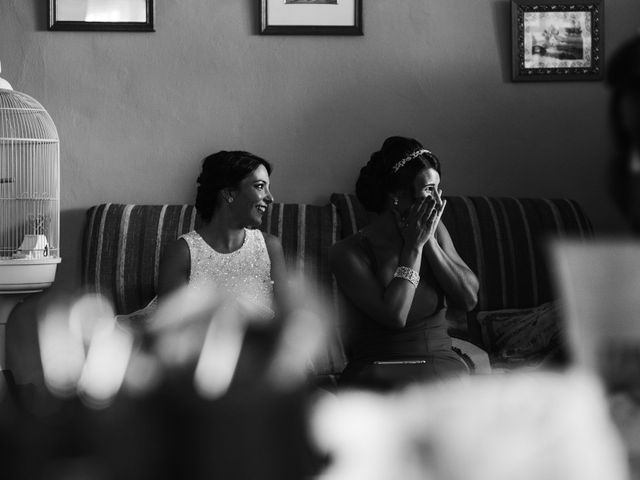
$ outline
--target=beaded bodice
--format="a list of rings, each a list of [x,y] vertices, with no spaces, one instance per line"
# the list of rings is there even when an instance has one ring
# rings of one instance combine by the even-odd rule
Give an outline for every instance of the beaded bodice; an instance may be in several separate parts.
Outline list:
[[[241,247],[236,251],[229,253],[219,253],[206,243],[204,239],[194,230],[181,236],[187,243],[190,251],[191,266],[189,284],[195,288],[202,288],[213,283],[217,289],[232,296],[273,312],[273,284],[270,273],[271,263],[262,232],[258,230],[245,229],[245,238]]]

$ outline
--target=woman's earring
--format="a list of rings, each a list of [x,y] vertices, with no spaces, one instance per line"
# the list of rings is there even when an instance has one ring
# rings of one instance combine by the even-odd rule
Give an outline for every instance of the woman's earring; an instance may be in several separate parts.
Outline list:
[[[396,207],[398,206],[399,202],[398,198],[394,198],[393,201],[393,206]]]

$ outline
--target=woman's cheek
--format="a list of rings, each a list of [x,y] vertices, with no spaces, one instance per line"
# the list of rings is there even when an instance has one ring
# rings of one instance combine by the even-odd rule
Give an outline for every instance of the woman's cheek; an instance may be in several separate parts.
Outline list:
[[[421,200],[425,198],[434,198],[434,195],[432,191],[421,191],[415,196],[414,201],[416,202]]]

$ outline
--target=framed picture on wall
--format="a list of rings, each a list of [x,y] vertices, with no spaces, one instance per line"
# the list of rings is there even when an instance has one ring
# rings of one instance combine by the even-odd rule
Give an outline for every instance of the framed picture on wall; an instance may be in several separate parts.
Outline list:
[[[260,33],[267,35],[363,35],[362,18],[362,0],[261,0],[261,26]]]
[[[124,31],[154,31],[154,0],[49,0],[49,30]]]
[[[604,64],[604,0],[511,0],[512,32],[512,81],[523,81],[599,80],[603,78]]]

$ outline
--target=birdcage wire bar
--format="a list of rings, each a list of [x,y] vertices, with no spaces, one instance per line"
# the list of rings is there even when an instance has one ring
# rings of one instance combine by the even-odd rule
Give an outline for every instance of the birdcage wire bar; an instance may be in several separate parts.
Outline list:
[[[11,90],[0,89],[0,263],[15,262],[23,263],[33,261],[40,263],[44,261],[59,262],[59,205],[60,190],[59,167],[59,140],[56,128],[51,118],[42,105],[28,95]]]

